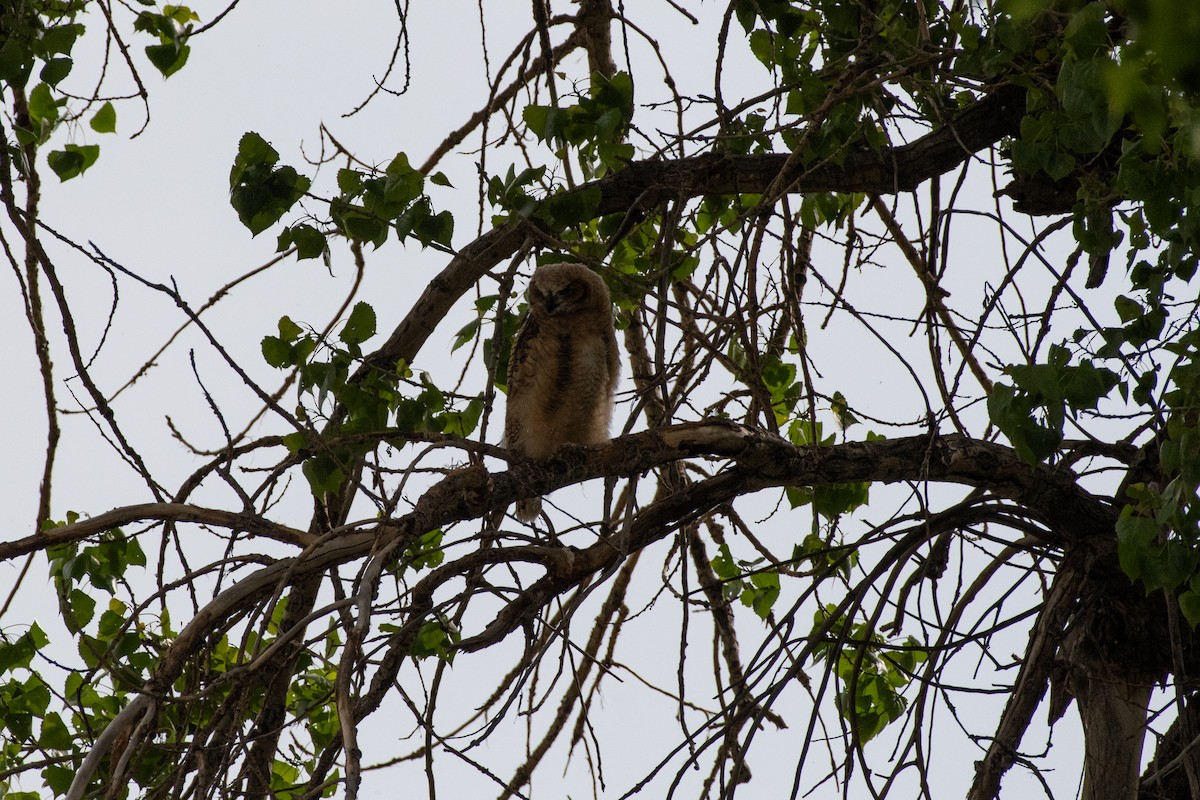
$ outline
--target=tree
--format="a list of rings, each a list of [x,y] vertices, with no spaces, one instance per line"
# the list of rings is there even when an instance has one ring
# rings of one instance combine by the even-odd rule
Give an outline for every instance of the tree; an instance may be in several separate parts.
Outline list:
[[[249,233],[275,236],[279,255],[197,299],[160,271],[126,262],[100,228],[46,211],[61,182],[93,180],[118,122],[153,108],[150,74],[192,73],[208,32],[240,25],[237,3],[203,21],[188,7],[26,0],[0,4],[0,74],[7,111],[0,161],[3,247],[16,279],[39,374],[14,376],[11,393],[39,392],[47,422],[44,450],[8,457],[41,473],[34,520],[0,547],[13,586],[0,613],[0,784],[8,796],[355,797],[374,779],[523,798],[564,770],[573,794],[726,797],[738,792],[991,798],[1025,776],[1090,799],[1200,795],[1194,625],[1200,621],[1200,433],[1196,274],[1200,61],[1192,45],[1200,10],[1164,2],[734,0],[723,7],[539,1],[511,43],[480,7],[478,42],[489,91],[417,167],[399,130],[399,152],[373,152],[322,126],[318,155],[299,167],[257,131],[214,146],[233,154],[228,201]],[[567,259],[593,266],[611,287],[625,355],[614,442],[533,462],[512,457],[498,440],[508,354],[532,263]],[[353,114],[432,120],[404,99],[410,80],[446,80],[410,57],[409,6],[399,4],[392,62]],[[100,443],[114,507],[66,511],[79,487],[57,485],[66,433]],[[102,359],[123,331],[138,334],[154,297],[176,308],[176,326],[127,385]],[[437,266],[402,315],[364,287],[368,275],[401,258]],[[39,622],[13,615],[45,569],[58,604]],[[317,323],[290,307],[283,286],[323,280]],[[111,311],[70,283],[86,267],[112,277]],[[517,498],[548,494],[547,513],[530,527],[505,514]],[[178,420],[192,403],[221,431],[201,443]],[[218,313],[239,295],[256,311],[251,334]],[[168,420],[128,411],[127,392],[152,392]],[[150,369],[170,362],[191,371],[194,389]],[[279,289],[247,297],[251,276]]]

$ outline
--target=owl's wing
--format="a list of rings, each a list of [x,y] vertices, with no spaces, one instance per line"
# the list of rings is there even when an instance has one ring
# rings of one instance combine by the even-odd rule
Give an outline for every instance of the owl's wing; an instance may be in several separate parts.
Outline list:
[[[510,394],[514,391],[514,383],[519,391],[525,377],[532,367],[531,356],[533,349],[533,341],[538,336],[539,327],[535,318],[529,314],[522,324],[513,343],[507,371],[507,385]]]
[[[535,349],[534,344],[539,328],[537,320],[530,314],[522,324],[513,343],[507,371],[507,407],[505,425],[505,447],[519,451],[523,451],[521,414],[529,401],[528,393],[533,379],[531,374],[536,367],[533,353]]]
[[[619,380],[620,368],[619,348],[614,325],[610,313],[605,332],[605,353],[608,369],[608,381],[605,387],[607,400],[611,403]]]

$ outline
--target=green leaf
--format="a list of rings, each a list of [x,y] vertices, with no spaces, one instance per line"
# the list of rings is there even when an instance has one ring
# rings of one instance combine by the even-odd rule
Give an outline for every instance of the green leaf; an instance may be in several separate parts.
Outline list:
[[[286,316],[282,316],[278,322],[279,337],[267,336],[262,340],[261,347],[264,357],[268,364],[277,368],[302,365],[315,348],[315,340],[311,337],[302,337],[303,329]]]
[[[388,230],[385,220],[360,205],[352,204],[340,198],[335,198],[330,207],[331,217],[342,233],[349,238],[360,241],[371,242],[377,249],[386,241]]]
[[[35,654],[48,643],[48,639],[35,621],[28,630],[10,642],[5,641],[5,637],[0,633],[0,674],[16,669],[28,669]]]
[[[285,228],[280,234],[277,246],[277,252],[284,252],[290,247],[295,246],[297,259],[301,260],[319,257],[328,257],[329,249],[325,235],[311,225],[302,223]]]
[[[344,472],[336,461],[328,455],[320,455],[306,460],[302,467],[302,471],[308,480],[314,496],[320,497],[337,492],[344,482],[346,477]]]
[[[1122,322],[1127,323],[1134,319],[1139,318],[1144,312],[1142,305],[1135,300],[1120,294],[1114,301],[1115,308]]]
[[[200,17],[191,9],[187,6],[183,5],[173,5],[169,4],[163,6],[163,15],[168,18],[181,25],[186,23],[199,21]]]
[[[100,638],[105,639],[113,639],[126,628],[126,621],[125,614],[128,609],[123,603],[115,598],[110,598],[109,606],[101,615],[97,631]]]
[[[77,24],[65,24],[46,29],[42,32],[39,43],[42,51],[48,54],[56,54],[69,55],[77,39],[85,30],[84,25]]]
[[[47,786],[54,792],[55,796],[65,796],[74,780],[76,770],[69,766],[55,764],[49,766],[42,770],[41,775]]]
[[[41,80],[50,85],[56,85],[68,76],[73,66],[72,58],[53,58],[46,62],[39,74]]]
[[[862,506],[866,505],[869,500],[869,483],[841,483],[815,487],[813,491],[813,500],[814,510],[821,516],[831,521]]]
[[[69,603],[71,618],[71,623],[75,631],[80,630],[90,622],[94,615],[96,603],[91,596],[79,589],[72,589],[69,596]]]
[[[300,780],[301,775],[299,769],[283,760],[277,758],[272,765],[270,786],[271,790],[271,796],[280,798],[282,800],[291,800],[296,796],[292,793]]]
[[[471,400],[464,411],[449,411],[444,416],[445,421],[442,433],[463,437],[469,436],[477,427],[482,414],[484,403],[483,395],[479,395]]]
[[[310,179],[299,175],[291,166],[275,167],[280,155],[257,133],[248,132],[241,138],[230,176],[231,204],[244,224],[255,236],[276,222],[310,189]]]
[[[27,42],[22,41],[20,37],[15,36],[0,43],[0,81],[6,82],[15,87],[24,87],[28,81],[34,61],[33,54],[29,47]]]
[[[272,166],[279,160],[279,153],[256,132],[246,132],[239,141],[238,151],[230,175],[230,186],[231,190],[241,184],[244,175],[249,171]]]
[[[307,445],[307,436],[302,432],[296,431],[282,436],[283,445],[294,455],[299,454]]]
[[[111,102],[106,101],[91,119],[89,123],[90,127],[95,131],[99,133],[113,133],[116,129],[116,112]]]
[[[280,318],[277,324],[280,337],[286,341],[290,342],[295,340],[303,334],[303,329],[298,325],[285,315]]]
[[[454,219],[451,212],[445,210],[429,216],[418,224],[415,231],[419,241],[426,246],[432,243],[436,243],[448,248],[451,246],[454,228]]]
[[[859,421],[849,409],[848,403],[840,391],[835,391],[831,404],[831,408],[840,428],[844,431]]]
[[[145,51],[149,60],[162,74],[164,78],[168,78],[182,68],[186,63],[190,54],[190,47],[179,40],[162,44],[146,46]]]
[[[1134,514],[1127,506],[1118,519],[1116,526],[1119,562],[1123,571],[1132,579],[1136,580],[1141,578],[1148,564],[1157,554],[1156,542],[1159,530],[1154,520]]]
[[[73,738],[58,712],[51,712],[43,718],[38,742],[40,747],[50,750],[69,750],[73,744]]]
[[[383,183],[383,196],[390,203],[402,207],[419,197],[424,187],[424,176],[410,165],[406,154],[402,152],[396,155],[385,170],[386,178]]]
[[[12,733],[15,740],[23,742],[32,739],[32,725],[33,715],[28,713],[18,712],[10,708],[6,714],[5,724]]]
[[[740,570],[733,560],[727,544],[721,544],[718,555],[711,560],[710,564],[718,578],[726,581],[735,579],[740,576]]]
[[[772,36],[767,30],[758,29],[751,32],[749,39],[749,47],[754,56],[763,64],[768,67],[774,66],[774,50]]]
[[[789,486],[785,488],[785,495],[792,509],[799,508],[813,501],[813,490],[808,487],[799,487]]]
[[[554,123],[556,110],[547,106],[530,105],[525,107],[522,113],[522,118],[530,130],[541,141],[547,141],[554,136]]]
[[[557,229],[561,229],[582,224],[593,218],[602,198],[602,193],[600,187],[593,185],[553,195],[541,204],[537,209],[536,216]]]
[[[445,554],[441,547],[444,533],[441,529],[435,529],[422,535],[418,540],[405,550],[403,560],[407,565],[417,569],[423,569],[437,567],[443,562]]]
[[[1066,28],[1064,39],[1075,57],[1081,60],[1090,60],[1110,46],[1109,30],[1106,22],[1107,8],[1104,2],[1092,2],[1071,16]]]
[[[261,342],[261,351],[266,362],[271,366],[277,368],[282,368],[293,365],[291,358],[292,352],[292,347],[290,343],[274,336],[265,336]]]
[[[340,168],[337,174],[337,184],[340,190],[346,195],[355,196],[362,191],[363,181],[363,175],[357,171],[347,168]]]
[[[358,302],[354,307],[345,325],[339,335],[340,340],[349,345],[359,345],[370,339],[376,333],[376,318],[374,310],[370,305],[364,302]]]
[[[398,237],[402,240],[410,236],[415,237],[425,248],[432,243],[437,243],[449,248],[453,236],[454,222],[452,214],[447,210],[434,214],[428,200],[423,198],[413,204],[396,218],[395,225]]]
[[[45,647],[49,644],[49,638],[40,627],[37,622],[33,622],[26,634],[35,648],[39,650]]]
[[[100,149],[98,145],[81,145],[67,144],[63,150],[50,152],[47,157],[47,162],[62,182],[78,176],[92,166],[98,158]]]
[[[480,329],[481,319],[477,318],[469,322],[458,331],[452,344],[452,352],[456,351],[466,344],[474,339]]]
[[[780,593],[780,583],[778,573],[771,571],[752,573],[749,577],[749,585],[743,591],[741,597],[743,604],[753,609],[760,619],[766,620],[771,610]]]
[[[1179,595],[1179,607],[1190,625],[1195,629],[1200,623],[1200,595],[1188,589]]]
[[[59,108],[65,101],[55,99],[48,84],[44,82],[39,84],[28,94],[27,105],[31,120],[43,126],[52,124],[58,120]]]
[[[448,663],[452,663],[455,655],[454,646],[459,640],[460,636],[449,622],[435,621],[431,620],[422,624],[408,650],[412,656],[423,659],[431,656],[435,656]]]

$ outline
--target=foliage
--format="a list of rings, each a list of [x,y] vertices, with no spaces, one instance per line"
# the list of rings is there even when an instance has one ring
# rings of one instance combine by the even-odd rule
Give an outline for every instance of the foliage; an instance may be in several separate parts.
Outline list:
[[[554,156],[562,162],[568,158],[568,147],[578,150],[577,159],[585,179],[592,179],[618,169],[633,158],[634,147],[625,141],[634,109],[634,85],[629,74],[622,72],[609,77],[595,71],[591,77],[590,91],[587,96],[579,96],[578,102],[566,107],[531,105],[525,107],[522,116],[530,131],[540,140],[554,146]],[[591,213],[580,214],[580,220],[589,218]]]
[[[244,225],[256,235],[277,222],[308,190],[311,181],[301,176],[290,166],[275,166],[280,156],[259,134],[250,132],[242,136],[230,175],[230,201]]]
[[[845,618],[837,616],[837,608],[830,605],[816,612],[813,634],[832,637],[833,641],[817,646],[816,658],[834,663],[834,670],[843,687],[839,692],[838,705],[843,717],[849,722],[853,738],[861,744],[875,737],[888,725],[902,716],[907,704],[900,690],[909,683],[918,664],[926,661],[928,656],[913,637],[908,637],[898,646],[888,645],[881,636],[872,632],[865,622],[847,626]]]
[[[1063,439],[1063,428],[1069,410],[1074,418],[1081,412],[1094,411],[1099,400],[1107,395],[1118,383],[1119,375],[1106,368],[1096,368],[1089,359],[1073,366],[1069,364],[1070,354],[1063,346],[1052,346],[1046,364],[1012,365],[1004,371],[1013,379],[1015,386],[996,386],[988,398],[988,408],[991,419],[1010,440],[1021,457],[1031,462],[1044,460],[1059,450]]]
[[[315,495],[337,492],[352,471],[354,462],[376,446],[370,435],[389,431],[401,435],[411,433],[445,433],[465,438],[476,430],[483,407],[482,395],[469,399],[461,411],[450,406],[444,393],[423,372],[415,382],[413,373],[402,361],[391,371],[374,370],[363,379],[352,379],[352,368],[363,359],[362,345],[376,335],[376,311],[366,302],[356,303],[338,335],[339,345],[322,340],[316,332],[307,332],[285,315],[278,321],[278,336],[265,336],[261,346],[264,359],[274,368],[295,368],[302,402],[296,408],[296,418],[306,424],[304,430],[285,435],[284,442],[291,452],[301,457],[303,471]],[[322,442],[310,423],[323,419],[327,420],[340,413],[336,442]],[[405,387],[416,396],[406,396]],[[305,396],[312,404],[303,403]]]
[[[724,593],[728,599],[739,598],[743,605],[752,609],[762,619],[766,620],[780,593],[780,579],[777,571],[769,568],[761,570],[755,569],[755,562],[735,562],[731,555],[727,544],[721,544],[718,556],[712,559],[711,565],[716,576],[722,580]]]

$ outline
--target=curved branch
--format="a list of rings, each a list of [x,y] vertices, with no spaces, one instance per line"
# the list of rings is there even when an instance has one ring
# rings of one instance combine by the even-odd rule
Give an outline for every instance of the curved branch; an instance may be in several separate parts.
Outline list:
[[[46,549],[53,546],[80,541],[90,536],[126,525],[150,521],[168,521],[200,523],[263,536],[288,544],[303,547],[310,546],[316,538],[307,532],[272,522],[259,516],[180,503],[147,503],[122,507],[69,525],[65,525],[12,541],[0,543],[0,561],[6,560]]]
[[[915,190],[921,183],[950,171],[975,154],[1018,132],[1025,108],[1025,88],[1006,84],[964,110],[951,122],[908,144],[894,148],[850,152],[841,163],[822,162],[784,181],[788,193],[834,192],[888,195]],[[594,216],[647,210],[667,199],[692,198],[708,194],[764,193],[779,177],[791,154],[777,153],[744,155],[713,153],[677,159],[634,162],[608,176],[572,189],[564,195],[601,192]],[[465,246],[429,284],[384,345],[367,359],[356,378],[373,369],[392,367],[400,358],[411,363],[432,332],[458,299],[490,269],[517,252],[527,238],[523,223],[512,223],[489,232]]]

